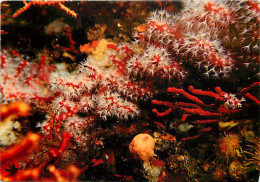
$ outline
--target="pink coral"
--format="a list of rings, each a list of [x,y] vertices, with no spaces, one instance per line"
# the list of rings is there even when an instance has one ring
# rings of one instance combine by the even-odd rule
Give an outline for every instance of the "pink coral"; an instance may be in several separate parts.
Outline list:
[[[50,83],[50,73],[55,70],[55,66],[47,64],[47,59],[45,55],[40,56],[38,63],[30,63],[28,60],[18,53],[14,52],[10,53],[4,50],[3,51],[1,57],[1,87],[0,85],[1,91],[1,101],[7,102],[18,99],[22,99],[28,103],[33,103],[39,106],[45,102],[53,99],[51,92],[50,94],[45,86],[45,85]]]

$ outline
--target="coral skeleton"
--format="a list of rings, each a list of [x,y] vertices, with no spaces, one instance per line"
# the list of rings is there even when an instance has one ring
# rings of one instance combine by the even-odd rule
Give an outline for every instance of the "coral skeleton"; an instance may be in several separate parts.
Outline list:
[[[155,107],[152,111],[156,114],[157,117],[163,117],[168,115],[174,111],[178,111],[182,113],[182,116],[179,123],[175,123],[175,125],[180,125],[184,122],[190,122],[188,118],[194,121],[192,123],[196,125],[201,125],[213,123],[218,123],[222,117],[227,116],[234,116],[238,112],[245,108],[243,108],[242,102],[245,102],[246,100],[243,96],[239,100],[235,94],[229,94],[222,91],[220,87],[215,88],[216,93],[209,91],[205,91],[198,89],[194,89],[194,86],[189,86],[188,89],[192,94],[189,93],[182,89],[178,89],[174,87],[171,87],[166,90],[170,93],[179,94],[188,100],[187,102],[175,101],[175,103],[170,102],[166,101],[152,100],[153,104],[169,108],[162,112],[159,112]],[[213,130],[209,127],[198,130],[198,135],[185,138],[182,138],[183,141],[196,139],[203,133]],[[205,96],[211,98],[215,98],[215,103],[210,104],[206,104],[200,97],[204,97],[205,102]],[[253,98],[248,97],[256,104],[259,105],[259,100],[252,96]],[[248,90],[251,86],[247,88],[242,89],[242,91]],[[191,118],[195,116],[199,118],[196,120]],[[251,93],[246,93],[246,94],[242,92],[242,94],[249,95]],[[258,85],[258,82],[251,85]],[[242,95],[239,92],[238,95]]]
[[[173,13],[164,9],[151,11],[144,22],[131,20],[135,27],[132,36],[127,37],[128,42],[119,41],[124,35],[119,34],[113,37],[109,35],[110,28],[107,23],[95,25],[95,30],[89,26],[96,23],[91,16],[86,17],[84,12],[93,13],[89,6],[93,2],[76,2],[82,15],[76,20],[77,13],[65,6],[66,1],[23,1],[24,6],[8,17],[6,22],[17,21],[15,26],[23,24],[17,17],[33,6],[56,6],[69,15],[53,21],[60,24],[60,30],[52,32],[47,31],[50,27],[46,26],[44,35],[40,32],[40,36],[53,41],[42,49],[28,50],[19,45],[17,49],[8,50],[9,43],[1,52],[0,69],[0,97],[1,104],[0,133],[0,181],[77,181],[81,174],[82,179],[104,181],[104,175],[112,181],[116,179],[135,181],[142,181],[145,177],[149,181],[202,181],[211,177],[217,180],[226,180],[237,179],[247,181],[246,175],[259,169],[259,145],[246,146],[259,139],[256,133],[258,111],[260,106],[259,91],[259,44],[260,40],[259,33],[260,9],[257,1],[247,0],[230,1],[226,0],[186,0],[182,2],[174,2]],[[119,18],[127,19],[135,11],[129,7],[124,13],[125,2],[109,2],[111,6],[115,3],[118,9],[94,11],[99,18],[118,16],[117,28],[124,30],[129,27],[119,23]],[[215,164],[203,164],[207,154],[212,152],[225,163],[213,168]],[[46,23],[49,19],[47,9],[43,9],[41,15]],[[168,2],[160,2],[154,2],[158,6]],[[83,26],[87,25],[88,32],[83,31]],[[211,141],[207,138],[214,138],[217,143]],[[239,169],[231,168],[237,164]],[[89,42],[82,45],[86,38]],[[86,37],[77,37],[83,33]],[[15,44],[20,44],[19,40],[15,40]]]
[[[35,5],[43,6],[47,5],[48,6],[53,6],[57,5],[60,9],[64,11],[69,15],[70,15],[75,18],[77,17],[77,13],[65,6],[64,3],[66,1],[55,1],[57,0],[53,1],[46,0],[40,1],[42,0],[36,0],[30,1],[28,2],[24,0],[24,2],[23,0],[24,6],[16,11],[13,15],[13,18],[19,17],[18,16],[26,11],[32,6],[37,6]]]

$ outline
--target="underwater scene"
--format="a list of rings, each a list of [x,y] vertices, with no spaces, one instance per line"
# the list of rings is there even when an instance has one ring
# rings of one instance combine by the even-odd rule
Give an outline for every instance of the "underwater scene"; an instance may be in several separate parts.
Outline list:
[[[96,181],[207,182],[222,181],[255,182],[259,181],[260,159],[260,124],[259,120],[260,92],[259,54],[260,38],[260,3],[255,0],[234,0],[130,1],[37,1],[1,1],[1,66],[0,103],[0,181]]]

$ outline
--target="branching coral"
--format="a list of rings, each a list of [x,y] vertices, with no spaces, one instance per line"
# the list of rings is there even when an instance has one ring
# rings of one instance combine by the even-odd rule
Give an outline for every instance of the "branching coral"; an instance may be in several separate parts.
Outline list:
[[[209,91],[205,91],[198,89],[194,89],[193,86],[189,86],[188,89],[193,95],[190,94],[182,89],[178,89],[174,87],[169,88],[166,90],[170,93],[180,94],[185,98],[189,100],[189,102],[177,102],[173,103],[166,101],[151,100],[153,104],[158,105],[169,107],[169,108],[162,112],[160,112],[156,109],[151,110],[159,117],[163,117],[169,114],[173,111],[180,111],[182,114],[182,116],[179,123],[174,124],[179,125],[184,122],[189,121],[188,117],[190,118],[196,116],[197,120],[191,119],[193,120],[193,124],[197,125],[215,123],[220,121],[222,116],[233,116],[236,112],[240,112],[242,107],[242,102],[245,102],[244,96],[240,99],[237,98],[236,95],[227,93],[222,91],[220,87],[215,87],[216,93]],[[214,98],[216,102],[209,105],[204,103],[199,97],[205,97]],[[213,130],[209,126],[208,128],[203,128],[197,132],[202,133]],[[197,138],[201,135],[200,134],[190,137],[181,139],[184,141]],[[249,98],[258,105],[259,101],[253,96],[251,96],[255,99]],[[252,86],[242,89],[242,94]],[[260,84],[257,82],[251,85],[253,86]]]
[[[39,106],[45,102],[52,100],[52,95],[48,91],[45,85],[50,83],[49,77],[51,72],[55,69],[55,65],[48,65],[46,56],[42,55],[40,59],[39,63],[31,63],[24,58],[23,56],[18,53],[14,51],[11,53],[6,52],[8,51],[3,51],[1,55],[1,67],[2,71],[1,72],[1,98],[2,102],[8,102],[13,100],[22,99],[29,103],[33,103]]]
[[[235,120],[238,116],[250,117],[248,111],[255,112],[260,104],[258,92],[259,81],[249,77],[243,77],[243,81],[237,81],[245,70],[255,77],[259,76],[259,6],[253,1],[228,1],[206,0],[204,1],[186,1],[182,3],[183,7],[178,13],[173,14],[164,10],[156,10],[150,13],[146,22],[135,29],[132,42],[116,43],[105,39],[95,40],[77,49],[81,42],[74,35],[72,25],[64,27],[64,35],[69,43],[68,47],[59,47],[58,39],[52,48],[56,51],[67,51],[73,55],[72,60],[81,62],[78,68],[72,71],[67,71],[64,64],[50,65],[48,61],[53,58],[42,55],[36,60],[21,55],[15,51],[10,52],[3,50],[1,56],[1,102],[6,103],[22,100],[33,108],[40,108],[42,112],[36,128],[33,117],[29,119],[34,130],[40,128],[45,140],[40,140],[41,136],[30,132],[21,143],[0,153],[0,158],[5,165],[1,169],[1,180],[47,180],[68,181],[75,180],[83,171],[73,165],[62,171],[73,159],[80,167],[91,163],[91,171],[107,170],[112,180],[116,177],[123,179],[134,179],[124,171],[117,175],[121,164],[133,167],[130,155],[125,151],[129,150],[147,163],[144,168],[148,181],[169,179],[173,173],[177,179],[195,180],[202,169],[198,167],[205,158],[200,151],[206,148],[206,142],[200,139],[213,133],[219,143],[216,143],[217,153],[221,159],[227,159],[226,167],[220,166],[211,171],[216,180],[226,179],[228,170],[230,175],[242,179],[246,172],[242,170],[242,163],[258,162],[257,152],[255,148],[237,152],[243,145],[244,136],[238,134],[242,124]],[[20,127],[9,116],[27,116],[27,107],[21,108],[22,103],[16,102],[5,111],[5,107],[1,108],[2,119],[8,121],[4,128],[9,131]],[[12,17],[18,16],[32,6],[56,5],[73,17],[78,15],[59,1],[24,1],[24,7],[18,10]],[[162,132],[155,141],[147,134],[140,141],[149,143],[138,145],[135,140],[130,144],[131,139],[138,133],[151,133],[155,130]],[[225,88],[225,84],[237,78],[233,88]],[[33,154],[29,151],[34,151],[35,142],[40,142],[40,150]],[[237,134],[227,133],[223,138],[218,132],[223,130],[232,131]],[[208,86],[198,82],[206,81],[208,85],[213,80],[217,84]],[[190,140],[195,140],[201,142],[200,146],[194,146]],[[112,150],[119,145],[123,147],[121,151]],[[233,171],[233,166],[239,166],[239,170]],[[53,55],[54,50],[48,50],[49,55]],[[77,26],[81,26],[83,22],[76,22]],[[68,156],[74,152],[79,156]],[[61,158],[66,158],[65,163],[61,162]],[[88,57],[82,61],[87,53]],[[213,87],[216,91],[209,91]],[[17,139],[10,135],[13,140]]]
[[[259,60],[259,36],[258,32],[259,19],[257,15],[251,11],[251,1],[247,2],[243,1],[230,2],[226,1],[210,1],[209,0],[196,2],[190,1],[185,1],[183,10],[178,14],[171,14],[163,10],[159,10],[152,12],[142,31],[136,32],[135,36],[142,42],[162,48],[162,47],[167,49],[169,54],[178,62],[190,64],[198,68],[207,77],[220,78],[229,77],[235,66],[236,66],[242,63],[255,64],[259,64],[257,60]]]
[[[49,151],[49,159],[42,163],[36,167],[29,167],[21,165],[22,161],[26,159],[31,153],[35,149],[42,138],[40,135],[33,133],[28,133],[26,137],[22,141],[22,142],[11,147],[5,151],[0,153],[1,169],[0,179],[4,181],[39,181],[39,180],[43,181],[47,180],[58,181],[73,181],[77,180],[77,178],[83,171],[73,165],[68,166],[67,169],[58,170],[54,164],[58,162],[61,158],[62,153],[67,147],[70,141],[71,135],[67,133],[63,133],[63,137],[62,138],[61,143],[58,149],[52,148]],[[44,170],[48,170],[48,176],[41,176]],[[15,170],[12,169],[12,165],[14,166]]]
[[[166,50],[157,48],[153,46],[144,47],[144,52],[139,55],[137,54],[139,50],[138,46],[124,44],[117,46],[113,44],[107,44],[108,49],[101,60],[97,60],[93,61],[91,57],[81,64],[81,68],[73,74],[71,74],[63,70],[59,70],[51,74],[51,91],[57,95],[53,102],[53,107],[57,112],[54,117],[41,124],[42,129],[44,133],[52,134],[53,128],[49,127],[54,120],[55,122],[54,127],[56,131],[63,125],[66,131],[73,133],[75,138],[85,138],[83,132],[93,120],[99,117],[105,120],[109,117],[115,117],[122,120],[135,117],[139,114],[140,110],[137,105],[137,101],[146,99],[152,95],[159,87],[155,88],[152,84],[157,80],[162,79],[168,81],[174,78],[182,78],[183,73],[178,63],[171,63]],[[107,60],[110,69],[103,66],[103,60]],[[79,116],[81,112],[81,118]]]
[[[31,1],[29,2],[23,1],[24,5],[25,6],[19,9],[13,14],[13,18],[15,18],[19,16],[21,14],[26,11],[32,6],[38,5],[41,6],[45,6],[45,5],[49,6],[53,6],[57,5],[60,9],[64,11],[68,14],[75,18],[77,17],[77,13],[76,13],[72,10],[67,7],[62,3],[65,1],[49,1],[47,0],[41,1],[35,0],[37,1]]]

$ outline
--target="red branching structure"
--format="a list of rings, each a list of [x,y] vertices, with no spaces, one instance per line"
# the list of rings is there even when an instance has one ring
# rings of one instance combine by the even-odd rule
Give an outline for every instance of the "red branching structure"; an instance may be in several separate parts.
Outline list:
[[[0,153],[1,171],[0,176],[0,180],[7,181],[67,181],[76,181],[78,177],[86,168],[80,169],[73,165],[68,166],[67,169],[57,169],[54,164],[54,161],[56,164],[58,160],[61,160],[63,151],[66,150],[72,136],[71,134],[64,132],[61,141],[61,143],[58,149],[51,148],[49,151],[49,159],[43,162],[39,165],[35,167],[29,167],[28,169],[26,162],[23,168],[20,163],[22,161],[35,150],[39,143],[42,138],[39,134],[32,133],[28,133],[26,137],[22,141],[20,144],[17,144],[4,151]],[[50,171],[48,176],[42,176],[42,171],[44,170]],[[11,170],[14,166],[15,170]]]
[[[255,97],[249,93],[246,93],[245,96],[250,99],[258,105],[260,105],[260,101]]]
[[[9,150],[2,153],[1,152],[0,160],[2,165],[3,165],[8,162],[12,162],[12,161],[20,159],[27,155],[27,154],[37,142],[41,139],[40,135],[34,134],[33,133],[29,133],[27,137],[18,145],[11,148]]]
[[[111,68],[106,68],[91,62],[97,62],[97,60],[92,61],[90,58],[81,64],[81,66],[75,74],[68,73],[64,70],[58,70],[50,75],[51,80],[50,84],[52,93],[57,97],[52,101],[53,113],[45,122],[39,124],[45,136],[51,137],[62,128],[71,133],[82,146],[86,143],[83,141],[87,139],[86,129],[93,124],[96,119],[106,120],[113,117],[121,120],[125,120],[139,116],[140,111],[137,104],[141,100],[145,100],[160,89],[160,86],[154,87],[155,82],[162,80],[166,82],[175,79],[181,79],[184,73],[179,64],[175,62],[171,62],[171,59],[165,49],[147,45],[142,48],[145,53],[141,55],[137,53],[140,49],[136,46],[131,44],[125,44],[119,45],[107,44],[108,49],[104,56]]]
[[[47,1],[36,0],[30,1],[28,2],[24,0],[23,3],[24,3],[24,7],[23,7],[19,9],[13,14],[13,18],[15,18],[19,16],[21,14],[26,11],[32,6],[37,6],[35,5],[42,6],[57,6],[62,10],[64,11],[69,15],[75,18],[77,17],[77,13],[65,6],[64,3],[66,1],[51,1],[45,0]]]
[[[31,62],[14,51],[10,54],[5,51],[1,54],[1,101],[5,103],[20,99],[34,106],[45,106],[47,118],[37,124],[46,140],[61,140],[58,147],[47,147],[48,151],[43,152],[36,156],[43,159],[39,164],[24,162],[25,167],[20,166],[18,161],[26,159],[34,149],[35,143],[40,141],[40,135],[29,133],[22,142],[0,153],[0,159],[3,164],[0,179],[6,181],[36,180],[69,181],[74,181],[84,169],[80,170],[73,165],[64,170],[60,169],[57,163],[61,160],[72,138],[77,142],[72,150],[80,146],[83,151],[88,151],[90,146],[88,132],[105,132],[100,123],[115,119],[119,122],[139,117],[141,112],[140,103],[163,91],[170,86],[167,91],[180,99],[175,102],[152,100],[153,104],[160,107],[151,111],[159,118],[169,116],[173,113],[181,113],[181,116],[175,126],[188,123],[198,128],[198,135],[183,137],[182,141],[196,140],[203,134],[214,131],[214,126],[225,116],[232,117],[244,109],[242,103],[247,99],[245,106],[259,104],[258,96],[250,90],[258,86],[260,82],[256,82],[246,88],[240,90],[236,95],[226,93],[216,86],[215,91],[206,91],[189,86],[188,91],[178,88],[174,83],[183,81],[189,73],[191,67],[197,67],[196,71],[201,72],[207,79],[216,78],[221,79],[232,76],[235,66],[239,72],[241,64],[245,70],[250,65],[259,66],[259,35],[258,31],[259,19],[259,7],[252,1],[231,2],[223,1],[190,1],[186,0],[181,13],[173,15],[163,10],[157,10],[151,13],[146,24],[138,27],[134,35],[136,40],[130,43],[123,43],[118,45],[108,44],[101,60],[95,60],[90,56],[80,64],[80,68],[68,73],[65,68],[60,65],[56,67],[48,64],[48,57],[40,56],[38,63]],[[58,6],[72,16],[77,17],[76,13],[68,8],[60,1],[24,1],[24,7],[16,11],[13,17],[17,17],[32,6]],[[128,136],[135,132],[139,132],[141,127],[151,125],[142,121],[138,130],[136,124],[132,124],[129,128],[117,125],[114,128]],[[72,38],[71,30],[68,26],[65,33],[70,45],[63,51],[69,51],[75,54],[80,54],[75,47],[76,43]],[[13,104],[7,111],[1,110],[5,119],[11,115],[23,111],[18,105]],[[100,167],[105,163],[105,159],[99,157],[92,160],[92,167]],[[157,120],[152,122],[166,133],[168,128]],[[102,142],[96,141],[93,146],[103,145]],[[161,111],[162,107],[167,109]]]
[[[0,112],[0,121],[3,121],[9,117],[15,118],[20,117],[25,117],[29,115],[30,107],[26,103],[22,102],[14,102],[7,105],[1,105]]]
[[[66,51],[70,51],[75,54],[78,54],[79,52],[75,47],[76,42],[73,40],[72,35],[72,31],[70,27],[68,26],[67,26],[65,31],[65,35],[67,38],[69,42],[69,47],[64,49]]]
[[[248,91],[252,88],[257,86],[260,85],[260,82],[256,82],[252,84],[248,87],[244,88],[240,90],[240,93],[244,94],[245,96],[246,97],[254,102],[258,105],[260,105],[260,101],[254,96],[249,93]]]
[[[108,44],[108,49],[103,57],[109,68],[105,67],[97,60],[88,59],[81,63],[81,68],[70,74],[61,68],[50,74],[55,69],[45,63],[46,59],[43,55],[38,66],[18,56],[17,65],[10,56],[4,54],[1,59],[1,66],[4,71],[2,75],[4,83],[1,87],[1,94],[6,102],[19,97],[30,103],[34,103],[38,106],[45,102],[49,104],[50,111],[46,120],[39,124],[44,135],[50,137],[60,132],[63,128],[79,140],[87,137],[86,130],[96,119],[106,120],[111,117],[124,120],[136,117],[141,113],[137,103],[148,98],[160,91],[160,81],[168,85],[174,85],[174,81],[182,81],[189,72],[185,69],[185,65],[197,66],[202,73],[208,78],[226,78],[232,73],[234,64],[245,61],[239,57],[251,55],[250,62],[258,65],[255,46],[260,36],[253,33],[256,28],[255,22],[259,23],[255,14],[250,11],[250,7],[256,9],[254,5],[247,7],[248,2],[219,2],[215,1],[209,2],[194,2],[185,1],[183,10],[177,15],[173,15],[164,10],[157,10],[151,13],[146,24],[136,29],[135,35],[136,39],[133,43],[123,43],[118,45]],[[170,114],[173,110],[178,109],[184,113],[180,121],[184,122],[193,115],[206,117],[205,121],[200,120],[196,123],[206,123],[215,122],[214,118],[218,117],[220,113],[234,113],[241,101],[236,99],[217,88],[216,93],[197,89],[189,87],[190,94],[183,90],[172,87],[168,91],[181,95],[192,102],[180,102],[176,105],[165,102],[157,102],[157,104],[170,106],[165,112],[159,112],[155,109],[152,111],[161,117]],[[69,12],[72,16],[76,16],[73,12],[66,9],[60,1],[24,1],[25,7],[14,13],[14,18],[34,5],[57,5]],[[215,104],[207,105],[198,97],[207,97],[214,98],[219,103],[225,103],[234,110],[230,111],[224,107],[214,110]],[[66,32],[70,45],[66,50],[77,54],[78,52],[75,48],[75,42],[72,38],[69,26]],[[232,33],[226,32],[229,27],[235,27],[236,39],[232,37]],[[248,93],[244,96],[258,103],[254,96]],[[239,48],[247,50],[248,54],[242,56]],[[44,87],[43,79],[50,86],[49,90]],[[237,47],[232,47],[233,41],[237,43]],[[249,42],[245,41],[248,37],[252,37]],[[249,21],[245,18],[249,14]],[[243,17],[238,20],[238,16]],[[241,11],[236,10],[238,7]],[[18,80],[12,78],[20,78]]]
[[[215,88],[216,93],[209,91],[205,91],[198,89],[194,89],[193,86],[189,86],[188,89],[192,94],[190,94],[184,90],[173,87],[168,88],[167,90],[169,93],[173,93],[178,95],[182,95],[185,99],[192,102],[181,102],[177,101],[173,103],[165,101],[152,100],[152,104],[161,106],[169,108],[164,111],[160,112],[155,108],[151,111],[156,114],[157,117],[163,117],[170,114],[173,111],[181,112],[182,116],[179,123],[176,123],[176,125],[180,125],[182,123],[186,121],[196,125],[205,125],[213,123],[218,123],[221,119],[222,116],[233,116],[237,112],[241,111],[242,106],[242,102],[247,101],[243,97],[239,99],[233,94],[229,94],[222,91],[220,87]],[[203,133],[211,131],[213,129],[210,127],[198,130],[198,135],[185,138],[182,138],[183,141],[192,140],[197,138]],[[208,105],[203,102],[199,97],[210,97],[214,99],[215,103]],[[260,101],[249,93],[242,94],[251,100],[256,104],[259,105]],[[259,85],[259,82],[255,82],[255,83],[248,87],[241,90],[243,93],[247,91],[252,87]],[[195,119],[195,122],[193,118],[203,118],[201,119]]]

